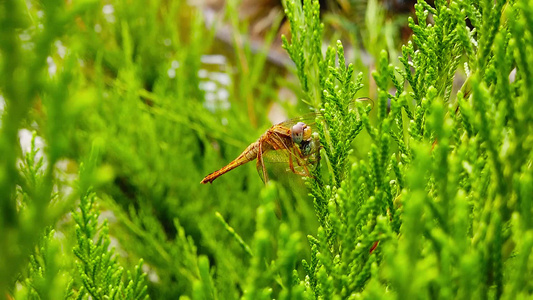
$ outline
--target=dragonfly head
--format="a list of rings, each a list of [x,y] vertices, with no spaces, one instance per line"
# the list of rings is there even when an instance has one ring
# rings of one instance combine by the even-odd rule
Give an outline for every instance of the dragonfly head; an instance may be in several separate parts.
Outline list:
[[[311,127],[306,124],[302,122],[299,122],[293,126],[291,130],[293,143],[300,144],[303,142],[301,141],[306,141],[310,139],[311,137],[312,132]]]

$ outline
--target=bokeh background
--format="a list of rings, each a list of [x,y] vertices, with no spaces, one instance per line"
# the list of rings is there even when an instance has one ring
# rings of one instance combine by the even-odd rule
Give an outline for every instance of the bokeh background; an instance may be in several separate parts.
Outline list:
[[[308,280],[302,258],[311,261],[318,250],[307,236],[321,236],[317,208],[303,179],[280,175],[269,188],[264,186],[252,161],[206,185],[199,184],[203,177],[230,162],[274,123],[321,109],[320,101],[310,102],[303,93],[296,66],[282,46],[282,34],[291,39],[290,25],[282,1],[267,0],[147,1],[112,0],[104,1],[7,1],[0,5],[2,82],[0,92],[2,171],[0,175],[2,204],[0,259],[0,298],[58,299],[62,298],[99,299],[105,297],[171,299],[181,297],[230,299],[242,297],[291,298],[282,263],[285,254],[297,263],[285,266],[295,281]],[[362,77],[362,87],[355,96],[378,100],[378,88],[371,71],[377,70],[383,49],[391,65],[400,66],[401,47],[411,39],[408,17],[416,19],[413,0],[330,0],[320,2],[320,20],[324,25],[323,50],[341,40],[347,60]],[[364,130],[354,140],[346,165],[369,159],[373,138]],[[468,69],[459,68],[453,77],[452,99],[464,85]],[[375,261],[361,272],[380,274]],[[377,108],[370,111],[369,119],[374,125],[379,118]],[[499,283],[490,273],[485,281],[490,286]],[[424,137],[430,146],[436,138],[428,133]],[[253,287],[263,287],[260,294],[251,293]],[[388,92],[394,96],[396,88],[390,83]],[[527,173],[531,174],[531,152],[529,156]],[[531,278],[531,263],[524,276]],[[524,190],[523,198],[529,196],[532,189]],[[369,275],[356,284],[365,284]],[[451,275],[452,281],[465,279]],[[390,196],[401,199],[400,192]],[[491,297],[502,293],[489,291]],[[435,7],[431,1],[423,7]],[[531,282],[524,289],[531,292]]]

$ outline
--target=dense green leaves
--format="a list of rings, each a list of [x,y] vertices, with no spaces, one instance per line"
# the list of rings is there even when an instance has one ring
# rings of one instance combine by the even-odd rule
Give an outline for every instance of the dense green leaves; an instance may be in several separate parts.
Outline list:
[[[300,84],[294,90],[316,115],[316,133],[322,145],[320,162],[304,189],[295,182],[273,182],[263,187],[253,166],[242,166],[207,186],[197,184],[203,176],[230,161],[267,129],[265,107],[278,92],[272,83],[289,84],[265,68],[267,43],[255,56],[238,20],[238,3],[232,0],[228,7],[237,71],[231,70],[231,62],[208,63],[221,57],[205,55],[220,48],[213,39],[215,29],[206,28],[201,11],[179,2],[151,1],[144,3],[118,0],[107,3],[87,1],[74,4],[58,1],[49,3],[10,1],[0,4],[0,98],[2,110],[0,144],[0,295],[20,299],[143,299],[147,298],[236,299],[341,299],[370,298],[516,299],[531,298],[533,233],[533,109],[529,101],[533,92],[533,14],[531,1],[434,1],[433,5],[419,0],[408,23],[414,35],[402,48],[399,60],[374,46],[384,44],[375,32],[386,24],[375,24],[364,44],[372,57],[367,69],[350,55],[353,45],[342,41],[324,48],[328,28],[322,25],[319,0],[288,0],[283,3],[292,34],[282,40]],[[386,22],[373,1],[366,12],[380,22]],[[274,40],[275,28],[264,39]]]
[[[95,299],[148,299],[147,290],[145,279],[146,275],[142,270],[142,259],[138,264],[133,273],[127,272],[127,275],[117,261],[112,248],[110,251],[110,241],[107,220],[102,225],[98,224],[99,211],[95,204],[96,196],[89,190],[82,197],[80,203],[80,211],[73,214],[73,218],[77,224],[76,229],[77,245],[73,248],[73,252],[78,260],[76,264],[81,281],[81,285],[78,292],[77,299],[84,299],[89,297]]]
[[[518,116],[511,112],[526,101],[529,92],[511,92],[514,71],[518,82],[527,77],[528,66],[511,70],[520,63],[512,59],[513,52],[526,61],[520,53],[530,46],[531,32],[515,37],[521,40],[515,44],[510,30],[519,26],[524,19],[518,13],[513,21],[500,23],[506,16],[506,10],[516,12],[519,3],[485,2],[481,8],[469,3],[436,1],[434,8],[420,0],[416,6],[417,24],[410,18],[410,26],[414,31],[413,41],[404,46],[402,58],[403,70],[388,65],[387,54],[382,52],[374,77],[378,89],[376,120],[369,121],[363,114],[362,121],[373,141],[368,158],[354,165],[350,174],[338,190],[324,185],[315,185],[322,193],[314,192],[317,213],[323,229],[318,235],[318,239],[310,238],[312,260],[304,263],[311,283],[310,287],[317,297],[335,294],[345,298],[358,293],[376,295],[380,285],[375,280],[366,292],[365,283],[373,276],[379,276],[382,292],[377,294],[383,297],[388,289],[398,298],[513,297],[517,294],[506,294],[506,286],[514,286],[515,255],[519,253],[511,232],[521,232],[524,237],[530,234],[531,227],[512,226],[512,217],[527,220],[531,212],[530,206],[526,213],[517,206],[518,198],[530,204],[533,194],[523,199],[517,182],[531,173],[531,144],[514,133],[532,129],[528,120],[518,128],[513,124]],[[325,154],[334,172],[342,172],[343,166],[336,165],[336,154],[329,147],[342,151],[344,144],[335,139],[323,140]],[[324,88],[325,116],[333,114],[335,105],[343,97],[338,94],[330,95],[327,83]],[[350,132],[339,122],[320,129],[337,137]],[[474,31],[465,24],[465,11],[458,8],[467,6],[479,27]],[[464,84],[456,98],[453,94],[453,81],[465,75]],[[383,258],[385,262],[381,276],[372,271],[372,264],[378,266]],[[345,65],[342,53],[338,55],[340,68]],[[338,76],[338,88],[343,86],[343,78]],[[462,62],[465,66],[465,74],[459,68]],[[530,118],[532,114],[524,114],[523,120]],[[396,91],[390,94],[391,82]],[[508,155],[516,150],[525,152]],[[372,244],[379,241],[377,248]]]

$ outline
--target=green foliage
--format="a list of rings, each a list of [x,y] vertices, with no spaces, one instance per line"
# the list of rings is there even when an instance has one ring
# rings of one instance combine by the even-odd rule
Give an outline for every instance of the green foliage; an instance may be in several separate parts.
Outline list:
[[[99,211],[95,205],[96,195],[88,190],[80,200],[79,211],[73,211],[72,217],[75,221],[76,227],[75,231],[64,231],[63,234],[71,235],[71,239],[58,233],[49,227],[45,229],[43,234],[29,258],[29,266],[24,274],[18,281],[14,296],[18,299],[88,299],[89,297],[97,299],[148,299],[145,277],[141,269],[142,261],[135,267],[135,272],[126,274],[114,254],[114,250],[110,248],[110,239],[106,219],[102,225],[98,225]],[[29,187],[35,188],[44,180],[42,155],[36,162],[36,157],[42,153],[36,146],[36,136],[34,133],[30,148],[26,154],[24,163],[21,167],[21,171],[26,179]],[[29,202],[29,196],[25,191],[19,190],[23,205]],[[85,178],[90,168],[82,168],[81,178]],[[77,245],[71,245],[73,239],[77,240]],[[58,201],[57,195],[52,201]]]
[[[531,141],[520,133],[531,132],[531,109],[524,106],[531,87],[521,80],[528,77],[529,65],[520,63],[530,46],[531,34],[524,26],[528,19],[520,8],[526,3],[485,2],[478,6],[467,1],[451,2],[436,1],[433,8],[421,0],[416,6],[418,25],[410,18],[410,27],[414,30],[413,41],[403,47],[401,60],[403,69],[389,65],[386,52],[382,52],[374,77],[378,90],[376,119],[372,123],[362,115],[362,122],[373,141],[368,158],[353,165],[348,177],[338,190],[328,185],[314,185],[315,189],[323,188],[324,193],[313,193],[315,200],[329,205],[315,206],[322,226],[317,238],[309,237],[312,250],[311,262],[304,262],[309,280],[309,287],[318,298],[336,295],[343,299],[355,296],[413,298],[481,298],[511,298],[527,296],[531,287],[527,284],[517,290],[516,281],[518,269],[528,269],[527,264],[518,266],[517,256],[530,257],[531,249],[526,246],[532,228],[520,224],[530,219],[531,207],[523,208],[520,203],[530,203],[533,195],[522,193],[531,175]],[[468,78],[455,99],[451,98],[454,77],[461,76],[458,68],[463,61]],[[323,140],[327,159],[336,158],[329,147],[334,147],[342,153],[345,144],[334,141]],[[329,123],[323,134],[341,131],[351,133],[351,128],[340,123]],[[343,100],[342,93],[325,98],[325,109]],[[469,29],[464,21],[471,16],[472,24],[481,26],[477,31]],[[334,174],[342,172],[343,165],[331,164]],[[346,84],[337,75],[336,88],[341,89]],[[525,37],[512,30],[518,27],[526,31]],[[516,82],[509,82],[511,71],[516,72]],[[313,55],[292,52],[292,58]],[[340,68],[345,65],[342,55],[338,54]],[[514,113],[519,106],[525,114]],[[303,31],[311,40],[312,32]],[[391,82],[396,91],[390,94]],[[304,71],[298,62],[299,74]],[[368,279],[373,283],[365,289]],[[301,48],[302,53],[313,48]]]
[[[46,95],[60,102],[65,100],[65,92],[70,80],[68,71],[52,80],[45,75],[47,58],[50,54],[54,40],[62,36],[83,10],[90,9],[88,3],[81,3],[66,9],[61,1],[52,2],[40,8],[43,14],[40,23],[47,25],[40,28],[32,23],[33,19],[24,12],[25,3],[18,1],[10,1],[1,3],[1,29],[0,56],[1,62],[0,89],[2,96],[2,120],[0,134],[0,209],[1,213],[0,222],[0,244],[0,293],[5,294],[5,290],[13,284],[15,277],[27,263],[31,250],[43,235],[45,229],[52,225],[64,214],[68,211],[73,199],[54,189],[60,190],[61,185],[54,180],[55,165],[59,158],[65,151],[61,139],[65,133],[57,130],[50,134],[46,151],[48,159],[46,164],[39,159],[35,160],[35,153],[29,153],[23,156],[18,141],[21,127],[27,120],[37,95]],[[68,122],[57,106],[50,106],[46,112],[55,116],[54,120],[68,126]],[[25,160],[20,164],[21,159]]]
[[[361,62],[348,56],[348,42],[326,47],[319,0],[288,0],[283,3],[292,34],[282,42],[293,62],[300,85],[297,95],[317,114],[317,133],[322,144],[320,165],[307,181],[308,193],[278,181],[263,187],[252,164],[240,167],[208,186],[197,184],[204,175],[234,158],[267,128],[265,108],[276,94],[275,81],[287,85],[266,67],[268,42],[274,39],[274,28],[266,37],[267,44],[256,54],[242,33],[247,26],[239,23],[239,1],[229,1],[227,12],[236,51],[226,56],[235,60],[236,72],[231,69],[232,61],[210,66],[203,55],[221,48],[213,39],[215,27],[206,29],[201,11],[180,1],[135,2],[119,0],[103,3],[91,1],[71,2],[6,1],[0,4],[0,94],[5,103],[2,114],[0,140],[0,297],[41,299],[136,298],[246,299],[463,298],[519,299],[531,297],[533,232],[532,107],[528,101],[533,93],[532,64],[533,14],[531,1],[435,1],[433,7],[422,0],[415,7],[416,19],[408,19],[414,34],[396,61],[389,31],[377,2],[370,2],[366,12],[367,31],[361,33],[376,70],[359,69]],[[209,102],[212,82],[220,84],[228,96]],[[18,143],[27,132],[35,132],[29,150]]]
[[[133,273],[127,272],[125,275],[123,268],[119,265],[112,249],[110,251],[110,242],[107,220],[101,225],[98,224],[99,213],[95,205],[96,195],[89,190],[82,197],[80,203],[80,211],[73,214],[73,218],[77,224],[76,229],[77,245],[72,249],[78,259],[77,266],[78,271],[82,284],[78,292],[77,299],[88,299],[89,297],[95,299],[148,299],[147,288],[144,282],[146,275],[142,270],[142,259],[138,264]]]
[[[28,269],[28,275],[17,288],[16,292],[14,295],[16,299],[67,299],[72,293],[70,289],[71,285],[71,278],[67,271],[69,266],[62,258],[65,253],[61,253],[60,249],[61,245],[58,239],[54,238],[55,230],[47,230],[35,251],[30,257],[30,261]]]

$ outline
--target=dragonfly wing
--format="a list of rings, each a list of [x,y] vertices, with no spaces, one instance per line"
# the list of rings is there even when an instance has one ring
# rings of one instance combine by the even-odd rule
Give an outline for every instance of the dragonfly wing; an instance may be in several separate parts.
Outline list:
[[[287,128],[290,128],[299,122],[302,122],[308,125],[313,127],[316,123],[316,119],[320,117],[323,114],[319,113],[308,113],[308,114],[298,117],[294,118],[281,122],[275,125],[280,125]]]
[[[276,170],[278,172],[287,172],[287,171],[304,176],[310,176],[309,168],[313,168],[314,161],[309,159],[310,157],[315,155],[319,148],[313,149],[314,145],[319,145],[318,141],[312,145],[309,145],[304,154],[298,145],[287,141],[286,137],[283,137],[278,134],[273,134],[272,137],[281,147],[277,147],[280,149],[274,150],[270,150],[263,153],[262,157],[263,161],[263,165],[268,165],[268,169]]]

